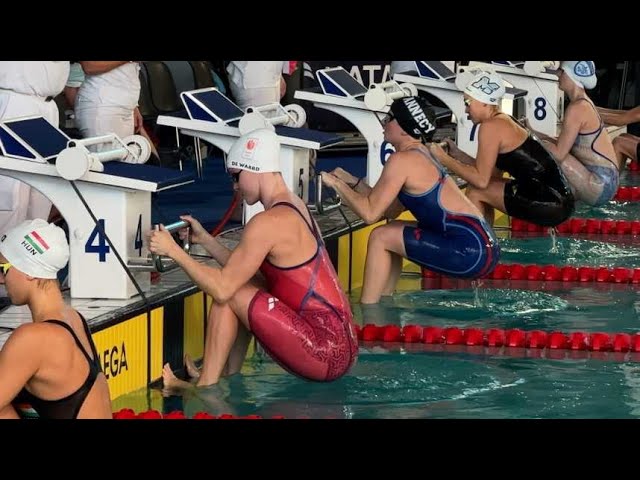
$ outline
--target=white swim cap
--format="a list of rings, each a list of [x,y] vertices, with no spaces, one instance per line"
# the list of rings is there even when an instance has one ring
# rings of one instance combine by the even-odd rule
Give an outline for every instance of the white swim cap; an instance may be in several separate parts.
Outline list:
[[[244,135],[240,136],[232,146],[227,156],[226,164],[228,169],[231,168],[245,170],[257,173],[274,172],[280,172],[280,144],[277,134],[271,130],[265,129],[258,129]]]
[[[595,65],[593,61],[563,61],[560,67],[567,75],[569,78],[581,87],[587,89],[593,89],[597,84],[597,79],[595,71]]]
[[[474,99],[486,104],[497,105],[505,93],[505,85],[503,79],[498,75],[496,73],[484,71],[479,71],[467,85],[464,92]]]
[[[42,219],[35,219],[26,221],[12,229],[0,239],[0,252],[12,266],[31,277],[47,279],[56,279],[58,271],[65,267],[69,259],[69,246],[64,232],[61,228]]]

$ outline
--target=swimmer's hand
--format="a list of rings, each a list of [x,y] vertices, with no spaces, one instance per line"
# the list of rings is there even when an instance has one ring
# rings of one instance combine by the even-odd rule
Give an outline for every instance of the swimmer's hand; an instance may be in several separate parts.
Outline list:
[[[442,158],[447,154],[440,144],[438,143],[432,143],[429,145],[429,149],[431,153],[436,159],[441,161]]]
[[[348,185],[352,185],[356,183],[359,179],[353,175],[342,168],[338,167],[331,172],[331,174],[344,182]]]
[[[323,184],[331,188],[335,189],[336,185],[338,185],[340,181],[338,177],[331,173],[322,171],[324,172],[321,172],[321,176]]]
[[[189,215],[181,215],[180,219],[189,223],[191,228],[191,244],[203,244],[206,240],[210,238],[211,236],[201,224],[198,220]],[[188,231],[187,227],[179,230],[179,238],[184,241],[187,237]]]
[[[180,246],[175,241],[170,232],[165,229],[164,225],[160,224],[160,230],[151,230],[146,234],[150,252],[151,253],[172,258],[175,253],[182,250]]]
[[[445,151],[449,153],[449,154],[453,156],[458,152],[460,151],[460,150],[454,140],[450,138],[445,138],[443,142],[441,143],[446,143],[446,146]]]

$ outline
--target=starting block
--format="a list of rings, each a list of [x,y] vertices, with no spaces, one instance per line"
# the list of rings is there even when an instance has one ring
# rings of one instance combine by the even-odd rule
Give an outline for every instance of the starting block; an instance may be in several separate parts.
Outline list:
[[[310,150],[318,150],[339,143],[343,140],[341,136],[303,128],[295,128],[289,125],[299,125],[307,120],[304,110],[297,106],[281,107],[268,105],[263,107],[249,107],[246,114],[227,97],[215,88],[207,88],[182,93],[181,98],[186,109],[183,115],[160,115],[157,120],[158,124],[174,127],[184,134],[206,141],[227,153],[235,141],[243,134],[256,128],[273,128],[278,135],[281,145],[281,155],[282,175],[288,187],[308,204],[309,201],[309,164]],[[251,206],[245,204],[243,218],[245,224],[252,216],[263,210],[263,206],[258,204]]]
[[[478,125],[474,125],[468,118],[465,109],[463,91],[466,85],[461,84],[464,80],[458,75],[466,70],[461,69],[457,75],[440,61],[416,61],[416,69],[418,76],[405,73],[394,75],[394,80],[405,83],[412,83],[420,90],[433,95],[444,103],[451,111],[455,117],[457,125],[456,142],[459,148],[469,155],[475,157],[477,153],[477,135]],[[502,110],[506,113],[512,114],[513,101],[524,97],[527,92],[523,90],[508,87],[503,98]]]
[[[70,293],[72,298],[95,298],[126,299],[138,294],[137,290],[112,250],[116,249],[143,291],[150,289],[150,272],[155,270],[143,237],[144,232],[151,229],[151,193],[191,183],[192,177],[176,170],[141,164],[145,152],[112,135],[84,140],[73,140],[42,117],[26,117],[0,122],[0,174],[25,182],[49,198],[68,223],[70,251],[69,270]],[[121,143],[121,148],[98,154],[89,152],[86,146],[114,140]],[[98,227],[70,184],[71,179],[102,228]],[[103,229],[111,243],[102,234]]]
[[[417,95],[417,89],[411,84],[400,84],[396,81],[391,81],[380,84],[372,84],[369,90],[354,78],[342,67],[335,67],[316,71],[316,75],[320,87],[307,90],[296,90],[295,98],[312,102],[316,107],[331,111],[343,117],[353,124],[366,140],[368,149],[367,158],[367,171],[366,182],[371,186],[375,185],[380,176],[387,157],[394,151],[392,146],[384,141],[383,127],[380,121],[380,115],[388,112],[391,104],[395,99],[407,96]],[[445,109],[436,108],[437,117],[443,117],[449,114]]]

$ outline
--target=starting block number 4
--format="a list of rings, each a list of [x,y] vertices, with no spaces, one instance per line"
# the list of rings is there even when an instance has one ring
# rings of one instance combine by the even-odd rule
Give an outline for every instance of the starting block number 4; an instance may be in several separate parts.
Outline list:
[[[106,262],[106,256],[110,253],[111,249],[107,243],[106,238],[102,232],[106,231],[105,228],[105,219],[98,219],[99,227],[97,224],[90,234],[85,245],[85,253],[95,254],[99,254],[99,262]],[[139,214],[134,245],[134,249],[139,251],[138,253],[141,257],[142,253],[143,242],[142,235],[142,214]]]

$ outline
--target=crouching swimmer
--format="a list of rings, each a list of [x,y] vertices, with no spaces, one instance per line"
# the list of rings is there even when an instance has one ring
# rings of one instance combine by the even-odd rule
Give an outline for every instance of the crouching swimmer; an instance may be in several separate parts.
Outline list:
[[[586,89],[593,89],[598,82],[593,61],[563,61],[558,71],[559,79],[559,88],[566,93],[570,101],[566,109],[560,134],[557,139],[544,135],[545,146],[554,156],[560,165],[570,184],[576,199],[593,206],[601,206],[613,199],[618,189],[620,164],[615,149],[598,111],[593,102],[586,93]]]
[[[461,151],[452,140],[448,140],[449,154],[436,144],[431,145],[431,152],[442,164],[468,182],[467,196],[483,213],[491,225],[494,220],[494,208],[506,213],[510,216],[544,226],[555,227],[570,217],[574,210],[574,198],[566,178],[553,157],[544,147],[540,140],[508,115],[501,112],[498,105],[505,92],[504,80],[495,73],[479,72],[469,83],[464,91],[465,110],[472,122],[482,126],[479,130],[477,155],[475,159]],[[511,179],[503,178],[504,171],[511,175]]]
[[[266,207],[245,225],[239,245],[231,252],[191,217],[183,217],[193,228],[192,242],[201,244],[222,267],[216,268],[201,264],[184,252],[165,229],[149,232],[149,249],[154,253],[168,256],[177,262],[202,290],[213,297],[214,303],[209,314],[203,363],[201,372],[189,370],[198,377],[197,386],[217,384],[221,376],[237,373],[242,366],[251,334],[255,335],[267,353],[290,373],[315,381],[332,381],[347,373],[356,360],[358,348],[349,302],[341,287],[318,228],[304,202],[288,189],[280,173],[280,146],[276,133],[263,128],[240,137],[230,150],[227,159],[227,167],[237,189],[250,206],[260,201]],[[163,376],[165,388],[184,388],[192,385],[176,378],[169,365],[164,365]],[[263,275],[263,282],[253,277],[259,272]]]
[[[368,243],[361,303],[365,304],[378,303],[381,297],[392,295],[401,272],[403,257],[429,269],[446,275],[464,278],[476,278],[490,273],[498,261],[500,252],[496,237],[478,209],[470,202],[423,143],[431,141],[435,130],[435,114],[430,104],[420,97],[407,97],[394,100],[388,114],[383,119],[384,139],[392,144],[396,150],[385,163],[379,180],[373,188],[341,169],[322,173],[323,183],[336,190],[344,202],[369,225],[383,218],[394,219],[407,208],[418,222],[394,221],[378,227],[371,232]]]

